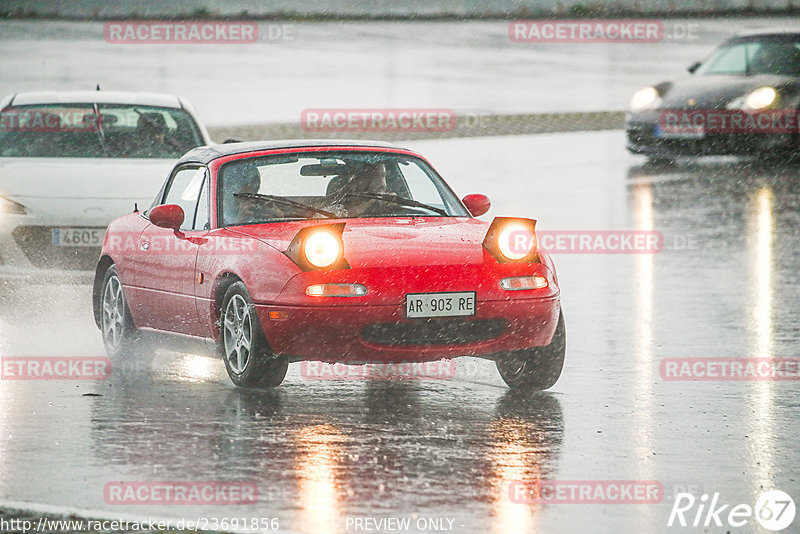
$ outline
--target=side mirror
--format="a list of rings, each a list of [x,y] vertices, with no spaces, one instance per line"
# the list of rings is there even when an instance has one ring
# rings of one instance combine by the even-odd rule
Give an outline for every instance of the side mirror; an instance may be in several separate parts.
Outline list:
[[[151,223],[157,226],[178,231],[183,223],[185,215],[183,210],[180,206],[173,204],[166,204],[157,206],[151,209],[149,213],[149,218]]]
[[[701,66],[701,62],[698,61],[690,65],[687,69],[689,73],[694,74],[695,71]]]
[[[480,194],[469,194],[462,199],[463,203],[474,217],[480,216],[488,212],[491,206],[490,200],[486,195]]]

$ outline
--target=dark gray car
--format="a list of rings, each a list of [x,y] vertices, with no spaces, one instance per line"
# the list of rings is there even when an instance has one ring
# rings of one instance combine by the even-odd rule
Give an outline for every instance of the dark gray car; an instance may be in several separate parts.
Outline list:
[[[665,160],[680,156],[764,154],[772,158],[795,153],[798,149],[798,109],[800,105],[800,30],[773,30],[741,34],[726,41],[704,60],[689,67],[690,76],[640,89],[633,95],[629,112],[626,117],[627,149],[633,153],[644,154],[655,160]]]

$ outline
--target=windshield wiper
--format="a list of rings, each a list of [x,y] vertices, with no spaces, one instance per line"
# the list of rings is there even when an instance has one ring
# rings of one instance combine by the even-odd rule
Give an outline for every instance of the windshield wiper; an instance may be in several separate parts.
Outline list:
[[[98,104],[93,102],[93,110],[95,114],[95,119],[98,129],[98,137],[101,147],[104,153],[106,151],[105,142],[105,135],[102,124],[102,117],[100,113]]]
[[[331,212],[314,207],[300,202],[294,201],[284,197],[278,196],[254,193],[234,193],[234,197],[249,198],[267,201],[271,201],[293,207],[320,214],[330,218],[335,218],[338,216]]]
[[[340,198],[351,197],[366,198],[378,200],[399,205],[410,207],[415,207],[427,209],[443,216],[449,216],[448,212],[441,208],[433,206],[411,199],[392,194],[351,193],[346,193]]]

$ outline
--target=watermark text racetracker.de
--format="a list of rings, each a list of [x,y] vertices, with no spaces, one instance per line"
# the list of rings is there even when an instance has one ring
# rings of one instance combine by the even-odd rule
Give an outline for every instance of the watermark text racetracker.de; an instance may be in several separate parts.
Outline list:
[[[52,133],[75,132],[99,132],[102,127],[102,114],[99,118],[95,113],[88,113],[85,108],[62,108],[55,109],[22,108],[18,109],[12,108],[5,110],[0,115],[0,132],[43,132]]]
[[[585,43],[656,43],[668,40],[698,40],[699,24],[649,19],[629,19],[591,20],[584,20],[515,20],[510,22],[508,30],[510,40],[519,43],[544,43],[548,44]]]
[[[212,252],[216,254],[231,254],[235,255],[256,252],[259,244],[256,240],[247,238],[235,239],[229,237],[223,238],[184,235],[172,233],[157,234],[143,236],[135,232],[121,232],[107,235],[103,248],[110,253],[133,253],[137,251],[146,251],[150,254],[158,254],[173,255],[188,254],[193,255],[198,253],[198,248],[202,248],[205,253]]]
[[[111,373],[111,361],[105,356],[92,357],[88,356],[2,356],[0,360],[0,380],[103,380],[108,379]]]
[[[109,21],[104,24],[104,40],[111,44],[250,44],[262,42],[275,42],[296,40],[297,32],[295,25],[273,23],[261,24],[250,21],[198,21]]]
[[[665,236],[662,232],[651,230],[537,230],[535,234],[536,248],[553,254],[653,254],[665,251],[697,250],[699,245],[695,236],[677,234]],[[517,233],[512,232],[509,237],[511,249],[523,253],[532,248],[530,241],[531,233],[521,231]]]
[[[456,362],[450,358],[434,361],[393,363],[395,362],[351,365],[339,362],[306,361],[300,362],[300,374],[303,379],[310,380],[408,380],[412,379],[425,380],[452,380],[456,373]]]
[[[800,358],[725,358],[706,357],[702,358],[665,358],[660,361],[659,368],[661,378],[666,381],[795,381],[800,380]]]
[[[307,132],[445,132],[452,131],[456,126],[456,114],[453,109],[435,108],[320,108],[318,109],[306,109],[301,112],[301,127]]]
[[[691,109],[687,110],[677,109],[665,109],[660,112],[658,126],[662,135],[689,136],[693,135],[700,136],[708,134],[792,134],[797,132],[800,124],[797,111],[776,109],[762,110],[751,110],[735,109],[715,110]]]
[[[165,532],[184,531],[250,531],[254,532],[279,531],[280,523],[278,518],[242,516],[238,517],[204,517],[172,519],[163,519],[143,518],[139,520],[127,519],[60,519],[41,516],[38,520],[0,517],[0,532],[19,532],[23,534],[30,532],[150,532],[161,531]]]
[[[258,502],[259,488],[254,482],[196,481],[191,482],[173,481],[127,481],[125,482],[110,482],[106,484],[103,491],[105,502],[110,505],[239,505],[254,504]]]
[[[552,504],[658,504],[664,499],[664,488],[662,482],[651,480],[531,480],[529,481],[512,481],[509,485],[509,499],[512,503],[521,504],[537,503]]]

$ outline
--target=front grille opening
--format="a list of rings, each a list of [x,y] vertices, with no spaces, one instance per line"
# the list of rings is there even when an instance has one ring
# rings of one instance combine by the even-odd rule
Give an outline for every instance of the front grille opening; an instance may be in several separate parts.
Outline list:
[[[500,336],[508,329],[509,324],[506,320],[496,319],[474,320],[470,321],[459,319],[428,319],[422,321],[407,323],[380,323],[369,325],[362,330],[362,338],[368,342],[391,345],[426,345],[469,344],[489,340]]]

